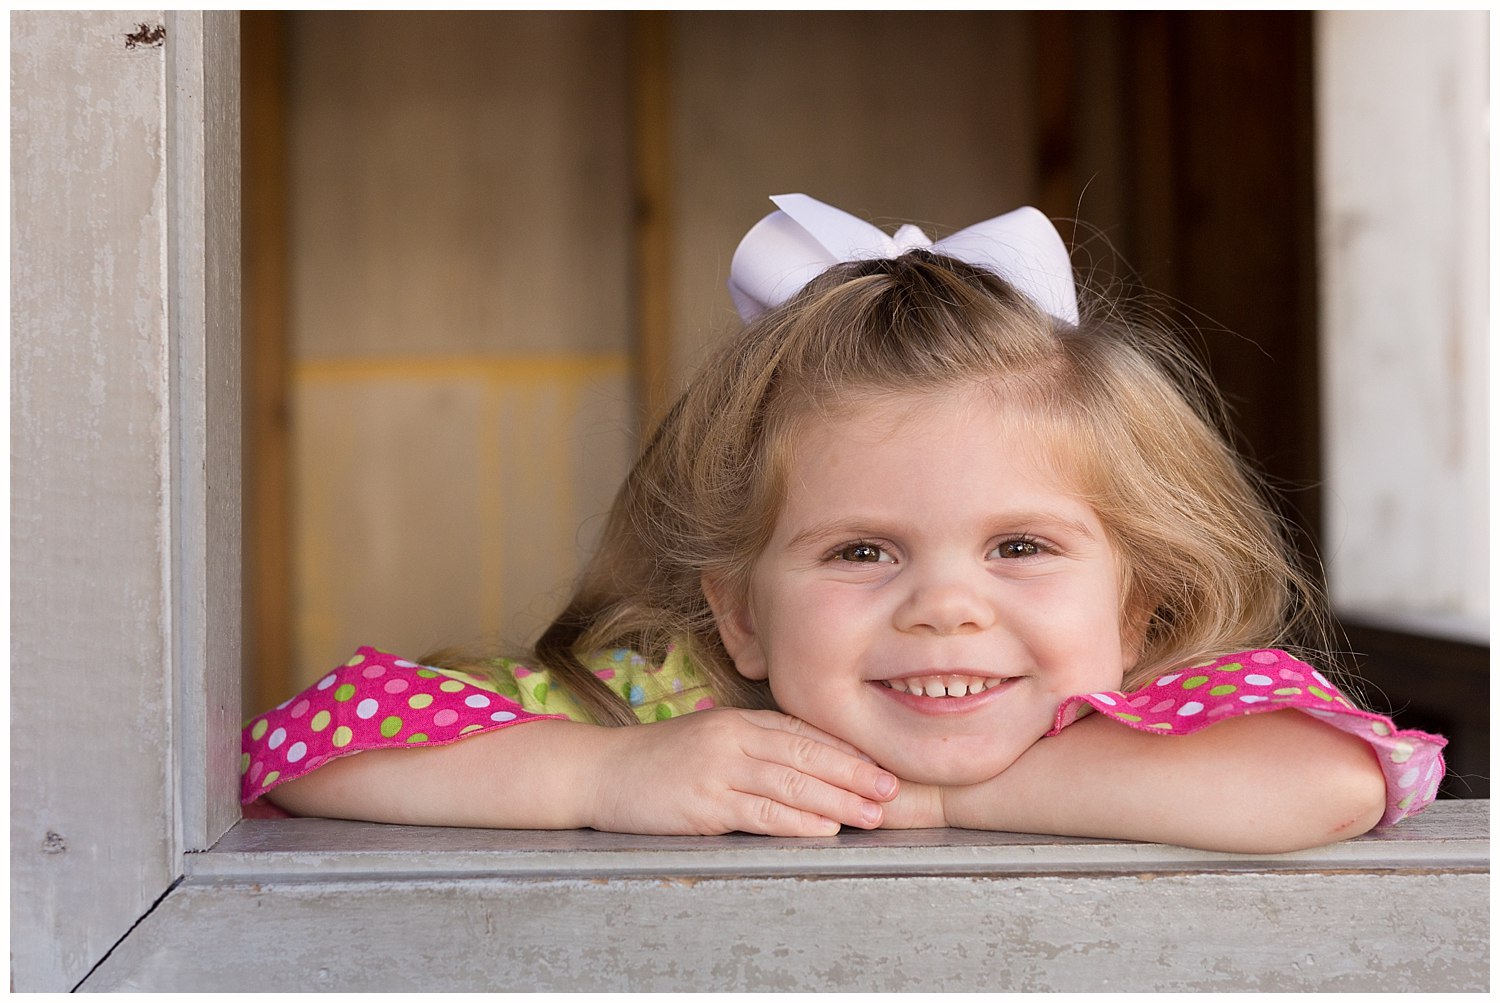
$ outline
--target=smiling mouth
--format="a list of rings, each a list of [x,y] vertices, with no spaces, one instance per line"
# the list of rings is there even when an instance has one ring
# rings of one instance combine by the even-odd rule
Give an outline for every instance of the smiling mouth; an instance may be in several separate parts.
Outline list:
[[[975,695],[988,691],[1010,681],[1011,677],[989,677],[960,674],[942,674],[926,676],[916,676],[897,679],[879,680],[881,685],[900,693],[931,698],[958,698]]]

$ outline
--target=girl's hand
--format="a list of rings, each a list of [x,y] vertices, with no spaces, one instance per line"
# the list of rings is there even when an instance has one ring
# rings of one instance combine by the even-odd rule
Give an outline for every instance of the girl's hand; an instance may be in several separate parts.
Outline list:
[[[897,796],[897,777],[875,766],[852,746],[793,717],[775,712],[726,708],[704,711],[652,724],[594,730],[587,740],[599,748],[586,824],[600,830],[657,834],[716,834],[736,831],[785,836],[826,836],[836,834],[842,824],[873,830],[883,822],[883,803]]]
[[[833,835],[842,824],[874,829],[882,820],[882,803],[896,796],[897,780],[849,745],[794,718],[772,712],[717,708],[653,724],[614,728],[557,720],[536,721],[429,748],[371,750],[337,759],[270,792],[273,802],[296,814],[408,824],[543,829],[590,827],[603,830],[655,834],[712,834],[737,831],[793,836]]]

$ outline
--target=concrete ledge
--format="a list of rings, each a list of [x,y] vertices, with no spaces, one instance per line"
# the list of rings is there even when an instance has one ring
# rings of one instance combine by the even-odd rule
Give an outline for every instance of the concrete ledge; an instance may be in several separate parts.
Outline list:
[[[1155,845],[948,830],[854,834],[817,842],[742,837],[671,839],[584,832],[507,832],[375,826],[312,820],[242,823],[209,853],[191,855],[185,878],[83,984],[88,990],[740,990],[1137,990],[1141,991],[1482,990],[1489,984],[1488,802],[1445,802],[1392,830],[1319,850],[1263,857],[1205,853]],[[225,926],[243,931],[237,942],[223,943]]]

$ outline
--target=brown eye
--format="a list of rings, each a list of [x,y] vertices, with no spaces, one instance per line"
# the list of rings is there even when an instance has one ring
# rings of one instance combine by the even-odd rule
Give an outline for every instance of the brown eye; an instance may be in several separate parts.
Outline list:
[[[998,556],[1005,559],[1026,558],[1036,556],[1041,552],[1039,547],[1034,541],[1026,539],[1013,539],[1001,543],[997,549]]]
[[[852,563],[876,563],[882,560],[884,553],[880,547],[874,544],[866,543],[855,543],[844,546],[835,552],[835,556],[840,560]]]

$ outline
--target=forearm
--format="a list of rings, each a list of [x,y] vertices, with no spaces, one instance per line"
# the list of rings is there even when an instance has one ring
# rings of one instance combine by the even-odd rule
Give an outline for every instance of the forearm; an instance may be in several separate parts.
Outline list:
[[[1335,842],[1367,831],[1380,819],[1384,806],[1384,778],[1367,744],[1295,710],[1230,719],[1190,736],[1170,737],[1142,733],[1094,715],[1053,736],[1040,740],[1000,776],[974,786],[937,791],[943,824],[958,827],[1141,840],[1236,852],[1281,852]]]
[[[266,796],[281,807],[296,814],[404,824],[515,828],[562,829],[589,826],[589,783],[607,728],[567,721],[541,720],[497,730],[438,747],[370,750],[334,760],[304,776],[275,788]]]
[[[780,835],[832,835],[842,823],[873,828],[881,819],[881,804],[895,794],[896,779],[860,756],[852,746],[794,719],[771,711],[709,710],[652,724],[615,728],[544,719],[473,736],[443,747],[370,750],[334,761],[269,792],[278,805],[301,814],[407,824],[556,829],[591,827],[611,831],[668,834],[710,834],[739,830]]]

